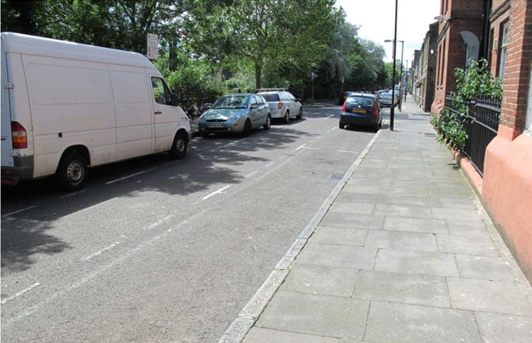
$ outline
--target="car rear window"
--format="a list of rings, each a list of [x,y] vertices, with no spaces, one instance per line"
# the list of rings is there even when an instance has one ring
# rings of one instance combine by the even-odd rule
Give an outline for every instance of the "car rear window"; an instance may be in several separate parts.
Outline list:
[[[371,98],[355,96],[353,96],[347,98],[346,103],[349,105],[353,105],[372,106],[373,104],[373,99]]]
[[[261,95],[265,98],[267,102],[271,102],[280,101],[279,95],[276,93],[269,93],[271,94],[264,93],[259,94]]]

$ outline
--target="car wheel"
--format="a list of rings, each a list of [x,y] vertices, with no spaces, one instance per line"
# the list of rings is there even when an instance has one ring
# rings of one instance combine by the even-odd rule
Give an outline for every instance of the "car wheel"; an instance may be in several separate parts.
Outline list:
[[[344,124],[341,122],[339,122],[339,127],[340,129],[344,129],[345,128],[345,124]]]
[[[251,123],[251,122],[248,118],[245,123],[244,128],[242,134],[244,137],[248,137],[251,133],[252,128]]]
[[[183,132],[182,131],[177,133],[172,144],[171,150],[169,152],[171,158],[174,159],[181,159],[185,157],[187,150],[188,142],[187,135]]]
[[[74,191],[83,187],[88,178],[88,167],[86,159],[81,155],[75,152],[71,152],[62,158],[55,175],[57,185],[62,189],[66,191]]]
[[[284,121],[284,123],[288,124],[290,120],[290,112],[287,110],[285,114]]]
[[[264,130],[269,130],[271,127],[271,116],[268,114],[266,122],[264,126],[263,125]]]
[[[297,118],[299,120],[301,120],[303,117],[303,110],[304,109],[300,108]]]

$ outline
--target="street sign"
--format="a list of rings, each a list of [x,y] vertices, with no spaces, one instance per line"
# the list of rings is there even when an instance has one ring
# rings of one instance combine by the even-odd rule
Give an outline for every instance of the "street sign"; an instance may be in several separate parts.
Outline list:
[[[149,33],[147,35],[147,58],[151,60],[155,60],[158,59],[158,35]]]
[[[315,80],[316,76],[317,75],[313,72],[311,72],[310,75],[310,80],[313,80],[311,81]]]

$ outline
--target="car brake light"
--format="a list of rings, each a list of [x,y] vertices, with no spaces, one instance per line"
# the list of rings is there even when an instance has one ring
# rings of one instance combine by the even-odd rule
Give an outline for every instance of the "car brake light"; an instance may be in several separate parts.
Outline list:
[[[379,114],[378,109],[377,103],[376,105],[375,103],[373,110],[373,115],[377,115]]]
[[[342,112],[345,112],[346,110],[346,103],[345,101],[342,107]]]
[[[283,103],[282,102],[278,102],[277,108],[280,109],[283,107]]]
[[[27,148],[27,136],[25,128],[19,123],[15,121],[13,121],[12,123],[11,121],[12,137],[12,141],[13,149],[23,149]]]

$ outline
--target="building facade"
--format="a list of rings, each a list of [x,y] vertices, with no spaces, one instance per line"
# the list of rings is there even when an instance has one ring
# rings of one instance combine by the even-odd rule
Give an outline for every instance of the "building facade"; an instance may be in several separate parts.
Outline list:
[[[429,26],[429,31],[427,32],[422,45],[418,62],[418,71],[416,84],[417,92],[416,102],[424,111],[429,112],[431,109],[432,104],[434,100],[435,88],[437,50],[439,22],[435,22]]]

